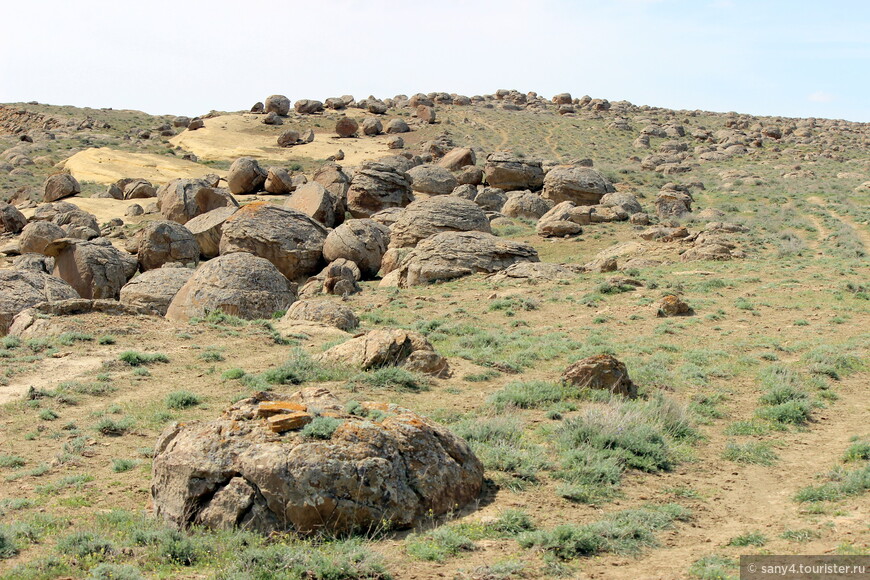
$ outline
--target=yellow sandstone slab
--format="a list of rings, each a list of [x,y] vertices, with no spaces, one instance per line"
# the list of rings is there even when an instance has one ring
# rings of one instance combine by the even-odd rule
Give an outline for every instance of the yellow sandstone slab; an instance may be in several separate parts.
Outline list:
[[[108,148],[92,148],[77,153],[65,161],[63,166],[79,181],[87,181],[105,184],[111,184],[123,178],[143,178],[158,186],[177,178],[198,178],[210,173],[226,174],[203,165],[175,157],[113,150]]]
[[[258,407],[257,416],[261,418],[265,418],[279,414],[285,414],[295,412],[303,412],[307,410],[306,405],[301,404],[289,401],[275,401],[271,402],[261,402]]]
[[[274,415],[266,419],[267,424],[272,431],[276,433],[281,433],[287,431],[299,429],[311,422],[312,416],[305,412],[296,412]]]
[[[314,116],[297,122],[288,120],[285,125],[270,126],[262,123],[263,115],[236,114],[204,119],[205,127],[192,131],[187,130],[170,139],[170,143],[196,155],[200,160],[218,160],[231,161],[244,156],[262,159],[289,161],[307,159],[322,160],[334,155],[341,149],[346,156],[340,163],[348,165],[360,165],[363,161],[376,159],[392,154],[387,145],[388,136],[348,138],[339,138],[332,131],[334,120]],[[277,137],[288,128],[305,131],[310,128],[315,130],[315,140],[309,143],[286,148],[277,146]],[[313,123],[320,123],[322,127],[315,127]],[[382,117],[382,122],[386,123],[388,119]]]

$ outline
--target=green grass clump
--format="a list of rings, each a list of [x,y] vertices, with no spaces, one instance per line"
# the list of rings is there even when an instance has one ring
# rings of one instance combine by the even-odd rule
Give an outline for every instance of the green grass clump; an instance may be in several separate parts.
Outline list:
[[[99,345],[114,345],[117,341],[116,337],[110,334],[106,335],[103,335],[98,338],[97,341]]]
[[[826,345],[817,348],[809,352],[803,359],[809,364],[809,371],[815,374],[828,376],[830,378],[836,380],[855,372],[863,369],[866,365],[858,355],[847,352],[842,348]]]
[[[119,356],[119,360],[126,363],[131,366],[137,367],[143,365],[147,365],[155,363],[168,363],[169,359],[165,354],[159,353],[142,353],[135,351],[125,351]]]
[[[327,440],[331,438],[333,434],[344,422],[342,419],[322,416],[317,416],[301,430],[301,434],[306,438],[313,439]]]
[[[785,403],[757,409],[755,414],[758,418],[763,419],[780,426],[797,426],[804,425],[810,421],[812,414],[813,404],[807,401],[801,400],[793,400]]]
[[[729,441],[722,455],[723,459],[739,463],[752,464],[756,464],[768,466],[772,465],[778,460],[778,456],[772,449],[770,444],[765,442],[748,442],[743,444]]]
[[[128,471],[139,465],[140,461],[136,460],[124,459],[119,459],[115,458],[117,459],[112,459],[112,470],[116,473],[120,473]]]
[[[240,379],[246,375],[246,373],[243,369],[239,368],[232,368],[222,372],[221,379],[225,381],[228,380],[236,380]]]
[[[126,416],[118,420],[108,417],[102,418],[94,427],[96,430],[105,435],[115,436],[119,436],[124,434],[132,428],[134,421],[131,417]]]
[[[862,467],[852,470],[847,470],[838,466],[827,475],[828,482],[818,486],[810,486],[800,489],[795,496],[795,501],[802,503],[806,502],[837,501],[850,496],[859,495],[870,490],[870,463]]]
[[[489,397],[488,401],[497,411],[503,411],[509,407],[514,407],[526,409],[537,408],[571,397],[571,389],[563,385],[545,381],[516,381],[508,384],[502,389]]]
[[[358,539],[350,539],[321,542],[310,542],[304,541],[248,547],[239,551],[229,566],[217,576],[218,580],[234,580],[244,578],[264,580],[268,579],[283,580],[309,579],[316,580],[350,580],[357,579],[388,580],[392,578],[383,565],[381,556],[368,548],[364,542]]]
[[[92,335],[78,332],[67,332],[60,334],[57,338],[57,343],[66,346],[70,346],[76,342],[93,341],[94,339]]]
[[[637,555],[645,549],[656,546],[655,532],[672,527],[675,521],[685,521],[690,519],[690,511],[677,504],[666,504],[611,513],[602,520],[585,525],[565,524],[548,531],[531,532],[519,536],[518,541],[523,548],[538,548],[550,553],[562,560],[569,560],[581,557],[586,557],[608,552],[623,555]]]
[[[794,530],[790,529],[784,531],[780,536],[780,538],[790,541],[801,543],[806,543],[813,539],[820,537],[820,535],[817,531],[810,529],[798,529]]]
[[[0,528],[0,559],[7,559],[17,555],[19,551],[19,547],[14,534],[11,530]]]
[[[454,528],[445,526],[422,535],[413,534],[406,539],[406,550],[411,557],[420,560],[442,562],[448,558],[456,555],[463,551],[472,551],[475,547],[474,542],[466,535]]]
[[[90,574],[86,580],[143,580],[145,578],[136,566],[107,563],[101,563],[90,570]]]
[[[767,538],[759,532],[749,532],[732,538],[728,543],[728,545],[737,547],[756,546],[764,546],[767,542]]]
[[[71,555],[80,558],[84,558],[90,556],[95,556],[99,558],[111,555],[115,552],[114,544],[109,540],[92,532],[83,531],[70,534],[59,539],[57,545],[57,550],[63,554]]]
[[[866,441],[857,441],[848,448],[842,457],[842,461],[847,463],[868,460],[870,460],[870,442]],[[0,466],[2,466],[2,458],[0,458]]]
[[[169,393],[166,397],[164,402],[169,409],[180,410],[186,409],[200,404],[202,400],[200,396],[189,391],[184,390],[180,390]]]
[[[737,560],[717,555],[709,555],[696,560],[690,567],[688,572],[691,576],[700,580],[737,580],[737,576],[730,573],[738,568]]]
[[[335,366],[322,364],[316,361],[300,348],[294,348],[291,352],[289,358],[283,365],[266,371],[259,376],[269,384],[300,384],[304,382],[321,382],[341,380],[347,378],[348,370]]]
[[[17,468],[22,467],[26,464],[26,460],[22,457],[15,455],[0,455],[0,468]]]

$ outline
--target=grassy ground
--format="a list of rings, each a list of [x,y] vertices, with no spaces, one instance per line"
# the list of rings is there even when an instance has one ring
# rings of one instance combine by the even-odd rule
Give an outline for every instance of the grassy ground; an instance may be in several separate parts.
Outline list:
[[[854,188],[867,179],[866,150],[847,132],[829,134],[827,144],[767,146],[724,163],[701,164],[689,173],[669,178],[639,169],[631,143],[649,118],[668,119],[665,111],[637,112],[630,119],[631,133],[607,128],[611,119],[442,106],[439,123],[407,136],[412,144],[448,131],[457,144],[506,149],[557,160],[592,157],[598,168],[639,196],[647,209],[665,180],[702,181],[707,189],[693,191],[698,208],[718,208],[750,230],[739,240],[749,257],[729,262],[674,262],[626,273],[643,284],[630,292],[608,282],[609,274],[585,274],[563,281],[499,282],[480,276],[408,290],[381,289],[372,281],[348,301],[367,329],[396,326],[420,330],[451,363],[453,376],[435,380],[389,373],[321,372],[307,358],[335,341],[276,335],[269,322],[244,323],[221,316],[181,326],[146,317],[78,316],[64,321],[63,334],[18,340],[6,338],[0,348],[0,392],[19,392],[23,396],[0,407],[0,573],[10,578],[92,577],[97,578],[176,577],[267,578],[351,578],[736,577],[736,558],[745,553],[867,553],[870,537],[863,513],[868,479],[868,303],[869,193]],[[399,403],[443,422],[469,441],[486,466],[487,487],[479,502],[446,519],[430,519],[414,530],[382,530],[363,539],[260,538],[246,533],[172,532],[149,517],[151,448],[160,431],[172,421],[212,418],[231,402],[263,388],[292,391],[281,376],[322,383],[345,401],[374,399]],[[635,403],[566,388],[557,379],[569,362],[598,353],[611,353],[625,362],[643,397]],[[576,239],[542,240],[521,223],[509,236],[535,244],[543,261],[583,263],[617,242],[638,239],[630,224],[594,224]],[[654,304],[666,294],[679,294],[696,312],[690,317],[658,318]],[[673,114],[689,133],[696,127],[723,128],[725,116]],[[781,177],[796,165],[815,174],[795,179]],[[841,148],[835,160],[821,154],[834,145]]]

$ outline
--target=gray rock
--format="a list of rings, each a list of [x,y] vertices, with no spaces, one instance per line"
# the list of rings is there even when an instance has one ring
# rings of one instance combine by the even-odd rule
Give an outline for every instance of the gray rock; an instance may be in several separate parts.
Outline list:
[[[445,196],[412,202],[390,229],[390,248],[414,247],[421,240],[442,232],[451,231],[475,231],[491,233],[490,223],[482,209],[473,202],[459,197]]]
[[[23,270],[13,269],[0,270],[0,334],[6,335],[16,314],[28,308],[42,302],[50,302],[67,299],[78,298],[76,290],[60,278],[30,269]]]
[[[390,239],[390,228],[370,219],[353,219],[346,222],[336,228],[328,234],[323,247],[323,257],[330,262],[344,258],[357,264],[363,277],[368,278],[374,277],[380,269],[382,258],[387,249]]]
[[[200,248],[193,234],[183,225],[168,220],[150,222],[136,234],[137,256],[140,268],[143,272],[161,267],[167,263],[195,264],[199,262]]]
[[[149,270],[138,275],[120,289],[120,303],[148,309],[162,316],[165,314],[173,298],[194,273],[194,269],[170,266]]]

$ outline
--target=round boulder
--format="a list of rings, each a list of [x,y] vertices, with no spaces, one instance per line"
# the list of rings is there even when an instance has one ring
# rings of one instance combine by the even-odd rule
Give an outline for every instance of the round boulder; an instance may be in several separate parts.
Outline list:
[[[173,298],[185,283],[195,274],[193,269],[171,265],[144,272],[136,276],[120,289],[120,303],[150,309],[161,316],[165,314]]]
[[[220,246],[221,255],[237,252],[246,252],[265,258],[277,267],[289,280],[316,272],[321,261],[323,245],[328,232],[323,226],[310,217],[295,210],[283,208],[262,202],[254,202],[241,208],[224,222]]]
[[[137,240],[137,256],[140,267],[143,272],[161,267],[167,263],[198,263],[200,254],[200,248],[193,234],[185,226],[172,221],[155,221],[149,223],[136,234]]]
[[[586,358],[571,364],[563,373],[561,378],[563,382],[584,389],[588,388],[605,390],[628,397],[633,398],[637,396],[637,388],[629,377],[625,364],[610,355],[602,354]]]
[[[412,182],[411,187],[413,191],[435,195],[448,195],[459,185],[456,179],[449,170],[437,165],[428,164],[420,165],[408,170],[407,174],[411,177]]]
[[[390,229],[390,248],[414,247],[421,240],[445,231],[475,231],[491,233],[491,226],[484,211],[472,201],[454,196],[441,196],[417,201],[410,204]]]
[[[548,200],[543,199],[537,194],[527,191],[508,196],[508,198],[501,209],[501,213],[508,217],[519,218],[523,218],[536,220],[551,210],[554,204]]]
[[[43,201],[48,202],[52,202],[67,197],[75,195],[81,192],[81,187],[78,181],[72,175],[65,173],[60,173],[49,176],[44,183],[44,190]]]
[[[348,117],[342,117],[336,122],[335,131],[340,138],[347,138],[351,137],[357,133],[359,126],[357,121]]]
[[[27,220],[23,214],[13,205],[0,201],[0,234],[5,233],[18,234],[24,229],[27,224]]]
[[[212,210],[196,217],[187,222],[184,226],[194,237],[199,247],[200,254],[206,259],[212,259],[220,254],[219,246],[222,233],[222,227],[226,220],[239,209],[233,205]]]
[[[238,207],[238,203],[232,195],[224,189],[217,188],[204,179],[176,179],[162,186],[158,191],[158,199],[157,203],[160,212],[164,219],[183,224],[197,216],[221,207]]]
[[[390,240],[390,229],[383,225],[370,219],[354,219],[346,222],[329,233],[323,247],[324,258],[330,262],[342,258],[349,260],[356,263],[364,277],[371,278],[375,276],[381,267],[381,261]]]
[[[289,113],[290,107],[290,101],[285,95],[271,95],[265,100],[264,107],[264,112],[267,113],[273,112],[278,115],[285,116]]]
[[[68,238],[62,238],[47,245],[44,252],[55,259],[54,275],[64,280],[77,291],[81,298],[90,299],[117,299],[121,289],[136,271],[138,263],[135,257],[115,249],[107,239],[101,238],[91,241],[85,241]]]
[[[323,299],[299,300],[290,306],[283,318],[288,321],[305,321],[321,323],[347,331],[357,328],[359,324],[359,319],[350,308],[335,300]]]
[[[27,224],[23,229],[19,241],[19,249],[22,254],[27,253],[34,253],[43,254],[47,245],[55,240],[65,237],[65,232],[61,227],[51,222],[45,221],[36,221]]]
[[[403,171],[387,164],[376,162],[365,162],[355,173],[347,193],[347,207],[352,216],[356,218],[367,218],[384,209],[394,207],[404,207],[414,199],[411,190],[411,178]]]
[[[238,252],[220,256],[201,265],[175,295],[166,312],[167,320],[186,321],[193,317],[202,316],[211,311],[219,311],[245,319],[269,319],[277,311],[284,310],[297,299],[294,286],[270,261],[245,252]]]
[[[227,182],[230,193],[235,194],[247,194],[254,193],[260,190],[264,184],[267,176],[266,171],[262,169],[255,159],[248,157],[242,157],[235,160],[229,169],[227,176]]]
[[[604,195],[616,191],[611,183],[599,172],[591,168],[579,166],[559,166],[550,170],[545,177],[542,197],[557,204],[566,201],[570,201],[577,205],[593,205],[598,204]]]
[[[5,335],[8,331],[16,314],[38,303],[80,298],[75,289],[63,280],[57,277],[33,270],[0,269],[0,335]]]

